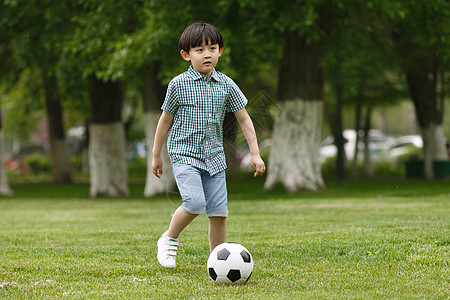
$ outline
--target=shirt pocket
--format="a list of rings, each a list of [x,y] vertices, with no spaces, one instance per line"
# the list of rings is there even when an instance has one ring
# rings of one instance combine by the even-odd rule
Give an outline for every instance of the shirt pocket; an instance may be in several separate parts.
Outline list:
[[[183,119],[187,121],[192,122],[195,120],[195,115],[197,114],[198,108],[199,103],[198,100],[193,97],[183,96],[185,97],[179,97],[178,102],[178,112]]]
[[[186,95],[185,97],[179,97],[178,102],[178,116],[183,123],[184,128],[191,133],[201,129],[200,127],[202,120],[200,113],[201,108],[200,105],[201,103],[194,97],[190,96],[190,97]]]
[[[195,94],[193,94],[192,90],[187,87],[182,87],[178,92],[178,105],[181,107],[191,107],[196,106],[198,101],[197,97],[195,97]]]

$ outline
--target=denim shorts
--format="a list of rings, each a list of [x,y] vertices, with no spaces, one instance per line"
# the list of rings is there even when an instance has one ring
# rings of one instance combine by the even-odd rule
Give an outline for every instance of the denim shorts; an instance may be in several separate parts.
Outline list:
[[[227,195],[225,171],[222,171],[212,176],[206,171],[193,166],[179,163],[172,163],[173,172],[182,200],[182,207],[185,212],[192,214],[200,214],[206,211],[207,217],[228,217],[227,200]]]

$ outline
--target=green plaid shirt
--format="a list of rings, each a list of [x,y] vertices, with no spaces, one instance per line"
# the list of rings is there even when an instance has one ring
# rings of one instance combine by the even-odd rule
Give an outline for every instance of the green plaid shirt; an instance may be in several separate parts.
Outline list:
[[[211,176],[225,169],[226,165],[223,143],[223,121],[227,111],[234,112],[244,108],[247,103],[247,99],[236,84],[227,76],[213,69],[211,78],[201,75],[190,66],[188,70],[172,79],[169,84],[164,103],[161,108],[170,114],[174,115],[174,121],[169,131],[167,143],[168,151],[171,161],[195,166],[209,172]]]

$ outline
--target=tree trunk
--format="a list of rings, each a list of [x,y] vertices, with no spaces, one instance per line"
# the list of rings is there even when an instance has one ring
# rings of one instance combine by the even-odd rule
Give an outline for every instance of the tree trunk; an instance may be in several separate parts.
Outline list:
[[[294,192],[302,188],[310,190],[316,190],[324,185],[321,173],[321,168],[318,155],[320,148],[320,132],[322,117],[323,103],[320,101],[307,101],[296,99],[297,100],[285,101],[279,104],[279,115],[275,118],[272,141],[272,147],[269,160],[267,178],[264,186],[269,189],[273,187],[279,180],[288,192]]]
[[[417,117],[421,130],[423,141],[424,173],[427,179],[434,179],[433,164],[433,160],[447,160],[444,132],[442,128],[443,114],[443,108],[437,96],[437,70],[428,70],[424,64],[423,68],[412,68],[406,71],[408,85],[414,104]]]
[[[44,81],[45,101],[46,105],[49,128],[50,143],[53,175],[53,182],[66,183],[71,182],[71,170],[68,149],[66,144],[63,121],[61,103],[58,94],[57,81],[56,76],[52,75],[48,76],[45,74],[43,75]]]
[[[299,37],[296,32],[287,33],[286,43],[280,69],[280,76],[278,84],[279,101],[279,111],[274,121],[273,136],[273,144],[268,165],[268,172],[265,187],[271,189],[279,180],[288,192],[294,192],[301,188],[313,190],[323,187],[323,181],[319,159],[320,139],[323,105],[323,71],[320,64],[322,43],[318,42],[308,43],[305,38]]]
[[[433,164],[433,160],[437,160],[448,159],[446,154],[445,137],[442,130],[443,116],[443,104],[442,97],[444,91],[442,85],[441,94],[441,100],[438,96],[438,74],[442,74],[439,69],[439,58],[434,49],[429,49],[425,51],[418,45],[407,35],[408,31],[403,23],[403,26],[399,26],[396,33],[393,33],[393,39],[395,43],[397,51],[401,57],[409,58],[405,64],[405,70],[408,88],[414,105],[417,119],[420,126],[423,142],[424,172],[425,178],[430,180],[434,178]]]
[[[334,129],[335,142],[337,150],[336,163],[336,180],[337,184],[342,185],[345,183],[345,163],[347,159],[347,156],[345,152],[344,145],[345,143],[343,135],[342,114],[342,82],[341,69],[342,69],[340,56],[340,52],[339,47],[335,53],[336,64],[335,77],[336,108],[336,125]]]
[[[364,177],[368,179],[372,178],[373,176],[373,167],[371,154],[370,149],[370,134],[369,134],[371,127],[371,123],[372,107],[370,103],[368,103],[367,106],[367,111],[365,120],[364,131],[364,165],[363,169]]]
[[[145,130],[147,142],[148,144],[149,154],[147,158],[147,168],[146,183],[144,192],[144,196],[149,197],[159,193],[170,192],[174,187],[175,183],[170,160],[167,150],[166,143],[164,143],[161,155],[163,162],[163,175],[161,178],[157,178],[152,171],[152,153],[154,138],[158,121],[162,112],[149,111],[145,113]]]
[[[91,124],[90,129],[90,139],[89,154],[91,186],[90,193],[90,197],[103,196],[113,197],[116,196],[129,196],[127,180],[127,168],[125,160],[125,148],[124,144],[125,136],[124,127],[122,122],[102,124]]]
[[[167,151],[166,143],[164,143],[161,154],[163,162],[163,175],[161,178],[157,178],[152,171],[152,151],[157,124],[161,115],[161,106],[163,102],[166,88],[162,86],[161,82],[158,77],[159,69],[160,71],[159,63],[156,63],[147,70],[145,85],[142,90],[142,97],[145,116],[145,131],[148,149],[146,183],[144,191],[144,196],[149,197],[159,193],[162,193],[171,191],[175,183],[171,166],[171,163]]]
[[[127,172],[127,168],[125,158],[125,134],[121,116],[123,99],[123,94],[119,84],[116,82],[109,81],[105,82],[93,76],[91,78],[90,100],[92,115],[92,121],[90,127],[89,158],[90,174],[90,181],[91,185],[90,192],[90,197],[102,196],[115,197],[129,195]]]
[[[448,160],[448,155],[445,142],[445,136],[443,128],[441,124],[430,124],[425,128],[421,128],[421,133],[423,141],[423,152],[422,150],[424,161],[424,170],[425,178],[430,179],[434,179],[433,161]]]
[[[9,186],[6,169],[5,163],[5,159],[3,143],[3,133],[2,122],[1,109],[0,112],[0,194],[3,195],[12,195],[13,193]]]
[[[361,74],[361,79],[362,79],[358,88],[358,95],[356,100],[355,117],[355,128],[356,136],[354,150],[354,155],[352,159],[352,166],[351,171],[353,179],[356,179],[358,176],[358,155],[359,157],[358,145],[360,141],[360,135],[359,133],[361,129],[362,106],[364,100],[365,78],[366,77],[364,73]]]
[[[3,130],[0,129],[0,195],[12,195],[13,193],[9,185],[7,175],[5,163],[5,159],[3,147]]]
[[[227,172],[227,176],[231,178],[235,175],[239,169],[238,163],[236,159],[236,147],[237,125],[237,121],[233,113],[230,112],[225,115],[223,126],[223,131],[224,135],[223,137],[224,147],[224,151],[226,156]]]

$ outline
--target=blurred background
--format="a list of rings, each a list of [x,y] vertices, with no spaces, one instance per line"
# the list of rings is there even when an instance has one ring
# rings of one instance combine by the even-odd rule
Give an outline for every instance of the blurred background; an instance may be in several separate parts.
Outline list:
[[[450,175],[449,149],[450,121],[448,89],[450,60],[450,3],[445,0],[414,1],[406,0],[362,1],[358,0],[248,1],[244,0],[190,1],[81,0],[77,1],[5,0],[0,5],[0,78],[1,142],[0,193],[12,193],[8,182],[90,182],[92,195],[119,196],[128,194],[128,182],[146,182],[145,196],[170,190],[171,179],[156,181],[148,170],[154,132],[169,79],[188,69],[188,64],[179,56],[178,39],[185,27],[193,22],[202,21],[214,24],[224,36],[225,46],[217,68],[235,80],[249,100],[248,109],[257,130],[261,153],[269,168],[264,178],[266,189],[280,183],[290,192],[305,188],[312,190],[324,187],[327,180],[338,181],[385,178],[409,178],[448,179]],[[251,171],[246,142],[232,115],[227,115],[224,126],[224,144],[227,155],[229,179]]]

